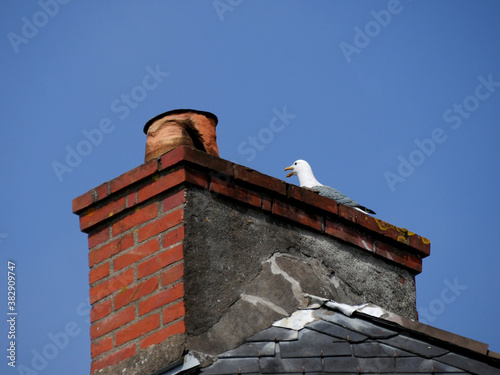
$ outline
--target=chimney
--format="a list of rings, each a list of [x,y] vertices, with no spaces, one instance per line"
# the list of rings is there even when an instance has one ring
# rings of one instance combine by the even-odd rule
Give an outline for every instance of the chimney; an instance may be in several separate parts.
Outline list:
[[[144,127],[144,132],[147,136],[145,162],[147,162],[165,153],[170,150],[180,146],[188,146],[205,152],[214,156],[219,156],[216,140],[216,133],[215,129],[218,121],[217,117],[213,114],[208,112],[189,109],[179,109],[166,112],[155,117],[148,121]]]
[[[352,305],[369,302],[410,319],[417,319],[415,277],[422,270],[422,259],[430,254],[430,243],[425,238],[345,206],[294,185],[220,158],[215,140],[216,115],[193,110],[175,110],[158,116],[146,123],[145,132],[148,136],[146,163],[73,199],[73,212],[79,216],[81,230],[88,234],[91,317],[91,374],[157,374],[180,363],[188,352],[197,356],[203,367],[211,362],[211,358],[242,343],[244,339],[308,304],[305,293]]]

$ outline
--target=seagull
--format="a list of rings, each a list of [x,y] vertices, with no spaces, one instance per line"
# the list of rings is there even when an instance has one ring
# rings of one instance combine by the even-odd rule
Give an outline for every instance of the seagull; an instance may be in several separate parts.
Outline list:
[[[363,206],[362,206],[339,191],[329,186],[326,186],[317,181],[309,164],[303,160],[297,160],[290,166],[284,169],[292,171],[285,177],[290,177],[294,175],[298,177],[300,186],[303,187],[308,188],[316,192],[320,195],[336,201],[337,203],[345,205],[367,214],[375,214],[375,212]]]

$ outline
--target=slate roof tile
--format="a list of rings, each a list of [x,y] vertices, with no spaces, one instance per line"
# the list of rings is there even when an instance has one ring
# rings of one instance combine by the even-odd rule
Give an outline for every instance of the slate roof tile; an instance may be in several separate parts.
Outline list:
[[[363,358],[364,357],[368,358],[373,357],[403,357],[414,356],[414,354],[405,351],[391,346],[380,343],[376,341],[369,341],[365,342],[352,345],[352,348],[354,356]]]
[[[347,340],[350,342],[360,342],[365,341],[368,337],[353,331],[332,323],[322,320],[318,320],[307,325],[307,328],[341,339]]]
[[[290,373],[294,372],[301,373],[322,372],[322,361],[320,357],[312,358],[296,358],[292,359],[286,358],[287,359],[265,357],[260,360],[262,374],[275,374]]]
[[[285,328],[277,327],[270,327],[270,328],[263,330],[248,338],[246,341],[280,341],[293,340],[297,340],[298,336],[297,331]]]
[[[205,368],[203,371],[203,374],[215,374],[219,375],[232,374],[239,374],[260,373],[259,363],[258,358],[223,358],[225,359],[220,359],[210,366]]]
[[[373,358],[358,358],[358,367],[361,373],[371,372],[375,373],[390,374],[394,373],[395,369],[395,362],[394,358],[384,357],[377,357]]]
[[[358,373],[357,369],[358,367],[358,359],[354,357],[350,356],[348,357],[329,357],[324,359],[324,368],[326,373],[352,372]]]
[[[409,357],[405,358],[395,358],[396,366],[396,370],[398,374],[400,372],[403,373],[413,372],[418,373],[433,373],[437,372],[452,373],[463,373],[463,371],[454,367],[443,364],[430,359],[423,359],[419,357]]]
[[[378,326],[371,323],[355,317],[348,317],[340,313],[330,311],[326,310],[325,312],[324,309],[322,313],[318,314],[320,318],[326,321],[332,322],[343,327],[359,333],[362,333],[372,338],[386,338],[394,336],[398,334],[398,333],[387,328]]]
[[[345,341],[340,341],[333,337],[305,328],[299,331],[299,339],[295,341],[280,342],[280,350],[282,358],[299,357],[311,357],[351,355],[351,349],[349,343]]]
[[[381,339],[380,342],[384,343],[391,346],[399,348],[418,355],[427,358],[431,358],[445,354],[449,352],[448,350],[439,347],[432,344],[428,343],[409,337],[400,335],[386,339]]]
[[[500,375],[500,369],[492,367],[482,362],[454,353],[447,353],[446,355],[436,358],[437,361],[451,365],[472,373],[472,374],[485,375]]]
[[[242,345],[232,350],[226,352],[219,355],[220,358],[225,358],[230,357],[234,358],[241,357],[252,357],[271,356],[275,356],[275,342],[249,342]]]

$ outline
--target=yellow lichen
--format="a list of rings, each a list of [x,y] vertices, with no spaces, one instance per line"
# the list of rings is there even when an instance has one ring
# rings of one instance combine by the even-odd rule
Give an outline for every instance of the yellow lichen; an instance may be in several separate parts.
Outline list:
[[[382,220],[375,218],[374,218],[377,224],[381,230],[386,231],[390,229],[394,229],[396,231],[405,235],[406,235],[409,233],[407,229],[398,227],[394,225],[388,223]]]
[[[380,229],[385,231],[391,228],[396,227],[382,220],[375,218],[374,218],[379,228]]]
[[[396,238],[398,242],[407,243],[408,239],[408,237],[416,235],[415,233],[410,231],[405,228],[398,227],[381,220],[376,218],[374,218],[375,221],[380,229],[381,230],[386,231],[390,229],[392,229],[401,234],[401,235],[396,236],[398,237]],[[424,237],[419,236],[421,239],[422,243],[426,244],[426,245],[430,244],[430,240]]]

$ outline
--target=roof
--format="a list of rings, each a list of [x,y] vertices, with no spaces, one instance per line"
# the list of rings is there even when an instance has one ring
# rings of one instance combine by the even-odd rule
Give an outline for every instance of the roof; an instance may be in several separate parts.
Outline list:
[[[290,317],[277,321],[270,327],[250,337],[240,346],[219,355],[216,362],[200,370],[202,374],[350,374],[476,374],[481,375],[500,374],[500,354],[488,351],[487,345],[398,316],[371,304],[352,306],[322,300],[309,308],[297,311]]]

